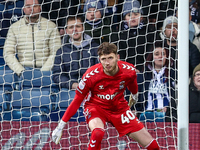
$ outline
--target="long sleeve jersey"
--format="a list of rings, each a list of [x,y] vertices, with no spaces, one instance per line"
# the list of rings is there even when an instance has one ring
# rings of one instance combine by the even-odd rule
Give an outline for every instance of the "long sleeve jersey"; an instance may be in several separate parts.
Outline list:
[[[89,68],[83,76],[76,91],[76,95],[74,99],[70,105],[67,109],[63,117],[62,118],[63,121],[67,122],[74,115],[84,99],[85,99],[85,102],[84,107],[87,108],[87,106],[97,105],[107,111],[114,112],[119,112],[127,108],[128,104],[124,97],[124,92],[127,86],[129,90],[130,90],[132,94],[136,94],[138,90],[137,79],[135,68],[132,64],[122,61],[118,61],[118,64],[119,70],[114,76],[110,76],[105,74],[101,63],[97,64]]]

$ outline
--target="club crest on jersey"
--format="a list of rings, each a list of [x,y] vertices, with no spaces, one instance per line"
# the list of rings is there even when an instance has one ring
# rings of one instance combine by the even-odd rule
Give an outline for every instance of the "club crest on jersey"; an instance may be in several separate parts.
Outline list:
[[[124,89],[125,85],[125,81],[121,81],[119,84],[119,89],[121,89],[119,90]]]
[[[79,88],[82,90],[83,90],[85,86],[85,83],[82,79],[79,84]]]

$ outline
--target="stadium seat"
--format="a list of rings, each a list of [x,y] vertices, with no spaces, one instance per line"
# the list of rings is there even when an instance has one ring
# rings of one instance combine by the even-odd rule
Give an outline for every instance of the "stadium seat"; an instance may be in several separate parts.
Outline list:
[[[58,97],[59,96],[58,93],[59,89],[57,85],[53,82],[51,78],[52,74],[52,72],[50,71],[42,71],[34,69],[30,70],[26,70],[23,74],[19,83],[19,90],[33,90],[34,92],[35,93],[42,94],[41,90],[42,91],[49,93],[48,95],[50,100],[51,106],[51,110],[50,111],[56,110],[57,109]],[[40,98],[42,98],[41,101],[43,101],[43,96]]]
[[[70,104],[74,98],[75,96],[75,90],[70,90],[63,88],[59,91],[59,101],[58,106],[60,109],[64,109],[65,110]]]
[[[4,120],[8,120],[10,119],[14,120],[31,121],[49,121],[49,115],[51,111],[56,110],[58,101],[58,94],[57,96],[58,87],[54,84],[53,83],[51,79],[51,72],[49,71],[43,71],[32,69],[33,70],[28,70],[24,71],[20,78],[15,79],[15,83],[17,83],[19,88],[15,88],[18,90],[13,91],[12,94],[12,98],[11,109],[10,113],[6,113],[4,116]]]
[[[17,120],[28,121],[49,121],[49,116],[48,118],[51,109],[50,94],[48,91],[43,91],[42,89],[39,93],[38,91],[33,89],[34,90],[29,90],[13,91],[12,96],[13,97],[11,105],[12,107],[10,113],[5,114],[4,119],[4,120],[8,120],[11,119],[17,121]]]
[[[58,110],[54,112],[51,113],[51,121],[59,121],[61,119],[65,112],[67,108],[70,104],[74,98],[75,96],[75,90],[70,90],[63,88],[61,90],[60,88],[59,95]],[[76,113],[70,120],[71,121],[85,121],[85,118],[83,114],[83,110],[82,105],[81,106]]]
[[[10,109],[11,95],[13,89],[14,83],[14,76],[13,71],[12,71],[8,69],[9,70],[0,70],[0,112],[4,110],[8,110]]]

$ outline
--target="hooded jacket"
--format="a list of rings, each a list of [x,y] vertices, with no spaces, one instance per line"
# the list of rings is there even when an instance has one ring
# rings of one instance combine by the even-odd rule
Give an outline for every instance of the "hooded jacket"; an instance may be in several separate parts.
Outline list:
[[[95,43],[89,35],[85,34],[84,35],[84,39],[81,45],[81,46],[78,47],[72,44],[71,40],[68,35],[66,40],[67,42],[57,51],[53,69],[53,80],[54,82],[59,84],[60,88],[64,88],[71,89],[73,83],[78,83],[87,69],[93,65],[97,64],[98,62],[98,56],[97,54],[98,44]]]
[[[6,63],[9,67],[12,70],[19,75],[25,68],[23,67],[40,68],[41,68],[41,71],[50,71],[53,66],[53,64],[56,52],[60,47],[61,45],[61,41],[60,36],[58,30],[56,26],[53,22],[46,19],[42,17],[39,18],[37,22],[32,24],[28,23],[28,21],[25,17],[23,18],[22,18],[17,22],[11,25],[8,32],[4,47],[3,55]]]

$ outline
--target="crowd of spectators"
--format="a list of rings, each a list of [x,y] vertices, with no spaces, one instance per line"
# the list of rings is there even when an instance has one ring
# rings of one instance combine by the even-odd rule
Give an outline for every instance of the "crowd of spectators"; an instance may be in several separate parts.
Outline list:
[[[72,1],[66,0],[18,0],[14,1],[10,0],[2,0],[0,3],[1,28],[0,33],[0,47],[6,64],[19,78],[24,71],[32,69],[38,69],[42,71],[52,71],[52,78],[54,82],[58,84],[60,89],[64,88],[70,91],[74,91],[77,87],[80,80],[86,69],[98,62],[97,51],[99,45],[104,42],[111,42],[117,45],[120,59],[133,64],[136,68],[138,76],[139,94],[139,99],[134,108],[139,118],[143,120],[157,116],[162,120],[171,121],[176,121],[177,97],[176,91],[177,77],[177,65],[178,57],[177,53],[178,39],[178,21],[177,0],[171,0],[167,1],[163,0],[82,0],[76,0]],[[200,62],[199,36],[200,32],[199,25],[200,21],[198,13],[200,3],[196,0],[189,0],[190,10],[190,22],[189,29],[190,33],[189,44],[189,76],[194,76],[192,82],[195,81],[198,71],[194,72],[195,68]],[[73,92],[71,98],[76,94]]]

